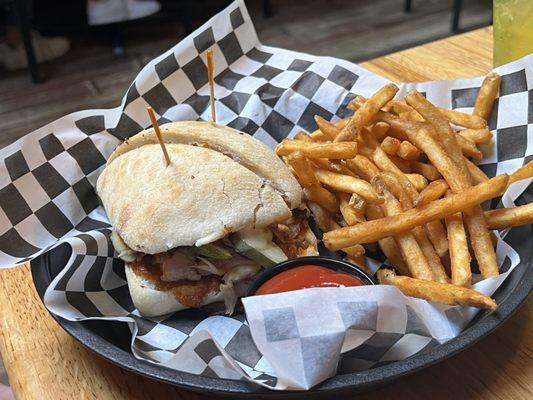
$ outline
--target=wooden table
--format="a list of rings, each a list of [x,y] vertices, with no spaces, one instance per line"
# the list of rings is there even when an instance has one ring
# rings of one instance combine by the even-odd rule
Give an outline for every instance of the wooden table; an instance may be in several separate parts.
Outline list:
[[[29,266],[16,269],[0,271],[0,350],[15,393],[19,399],[167,399],[205,399],[209,397],[174,388],[127,372],[95,356],[65,333],[46,311],[38,297],[32,282]],[[472,348],[449,360],[410,376],[378,390],[357,397],[364,400],[393,398],[414,400],[462,399],[533,399],[533,368],[532,303],[531,299],[504,326]],[[483,75],[492,68],[492,33],[489,27],[479,30],[376,59],[362,64],[366,68],[396,81],[418,81]]]

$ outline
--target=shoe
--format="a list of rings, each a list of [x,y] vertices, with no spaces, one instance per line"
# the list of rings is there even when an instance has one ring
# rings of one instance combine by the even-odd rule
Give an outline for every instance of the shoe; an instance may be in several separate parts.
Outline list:
[[[108,24],[113,23],[141,18],[157,13],[162,8],[159,2],[155,0],[88,0],[87,7],[88,22],[91,26]]]
[[[69,40],[63,37],[43,37],[37,32],[33,31],[31,34],[35,57],[38,63],[46,62],[60,57],[66,53],[70,48],[70,44]],[[15,47],[11,47],[4,43],[0,43],[0,63],[6,70],[11,71],[27,68],[28,64],[27,58],[24,46],[22,43]]]

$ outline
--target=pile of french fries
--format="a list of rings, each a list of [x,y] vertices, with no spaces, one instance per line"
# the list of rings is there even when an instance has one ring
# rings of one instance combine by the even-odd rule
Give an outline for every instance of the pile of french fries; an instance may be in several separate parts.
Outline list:
[[[386,85],[369,98],[357,97],[349,103],[348,108],[355,111],[352,116],[333,123],[315,115],[315,120],[319,129],[311,134],[301,132],[279,144],[276,149],[302,185],[308,206],[324,234],[324,243],[331,250],[342,250],[349,260],[365,269],[365,248],[374,249],[378,246],[394,269],[384,268],[377,272],[379,283],[395,285],[406,295],[451,305],[463,305],[489,309],[498,307],[493,299],[470,288],[472,279],[471,262],[474,256],[484,279],[500,274],[495,251],[495,238],[491,230],[533,222],[533,203],[513,208],[483,211],[480,204],[502,194],[511,183],[533,176],[533,162],[528,163],[511,175],[503,174],[490,179],[471,161],[484,156],[477,145],[489,143],[492,138],[487,122],[499,90],[500,76],[492,72],[483,80],[472,115],[437,107],[416,91],[407,94],[403,100],[394,100],[399,88],[393,84]]]

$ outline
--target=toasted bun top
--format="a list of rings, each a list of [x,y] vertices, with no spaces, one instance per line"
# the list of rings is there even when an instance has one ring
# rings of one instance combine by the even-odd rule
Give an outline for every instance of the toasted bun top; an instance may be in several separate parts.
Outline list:
[[[274,153],[254,139],[231,130],[208,123],[174,123],[161,126],[171,164],[166,166],[162,151],[152,130],[143,131],[118,147],[111,156],[97,183],[97,190],[112,225],[128,247],[136,251],[151,254],[162,252],[180,246],[202,245],[222,238],[228,234],[252,226],[262,228],[290,217],[291,213],[284,198],[288,200],[291,207],[299,205],[301,189],[288,170]],[[206,136],[211,132],[233,135],[226,139],[219,135],[214,138],[230,157],[216,150]],[[197,135],[206,140],[197,139],[196,143],[209,146],[210,148],[178,143],[178,139],[195,143],[194,135],[199,131]],[[269,179],[247,166],[252,165],[273,179]],[[258,158],[263,160],[262,166],[253,160],[255,150]],[[186,130],[184,134],[177,133],[182,126]],[[196,129],[187,130],[188,124],[192,124]]]
[[[161,125],[160,127],[165,143],[175,143],[204,146],[228,156],[257,175],[278,192],[284,198],[291,209],[298,207],[301,203],[303,194],[298,183],[290,171],[274,152],[261,142],[251,136],[229,127],[210,122],[194,121],[179,121]],[[108,165],[116,158],[125,153],[149,143],[158,143],[154,130],[150,128],[131,137],[117,147],[108,160]]]

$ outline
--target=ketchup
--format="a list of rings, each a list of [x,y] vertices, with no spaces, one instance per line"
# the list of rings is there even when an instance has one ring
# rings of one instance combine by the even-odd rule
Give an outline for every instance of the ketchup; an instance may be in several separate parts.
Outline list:
[[[337,287],[360,286],[365,284],[355,276],[333,270],[325,267],[314,265],[304,265],[298,267],[292,268],[282,272],[274,276],[262,284],[255,293],[258,295],[273,294],[307,288],[320,287]]]

